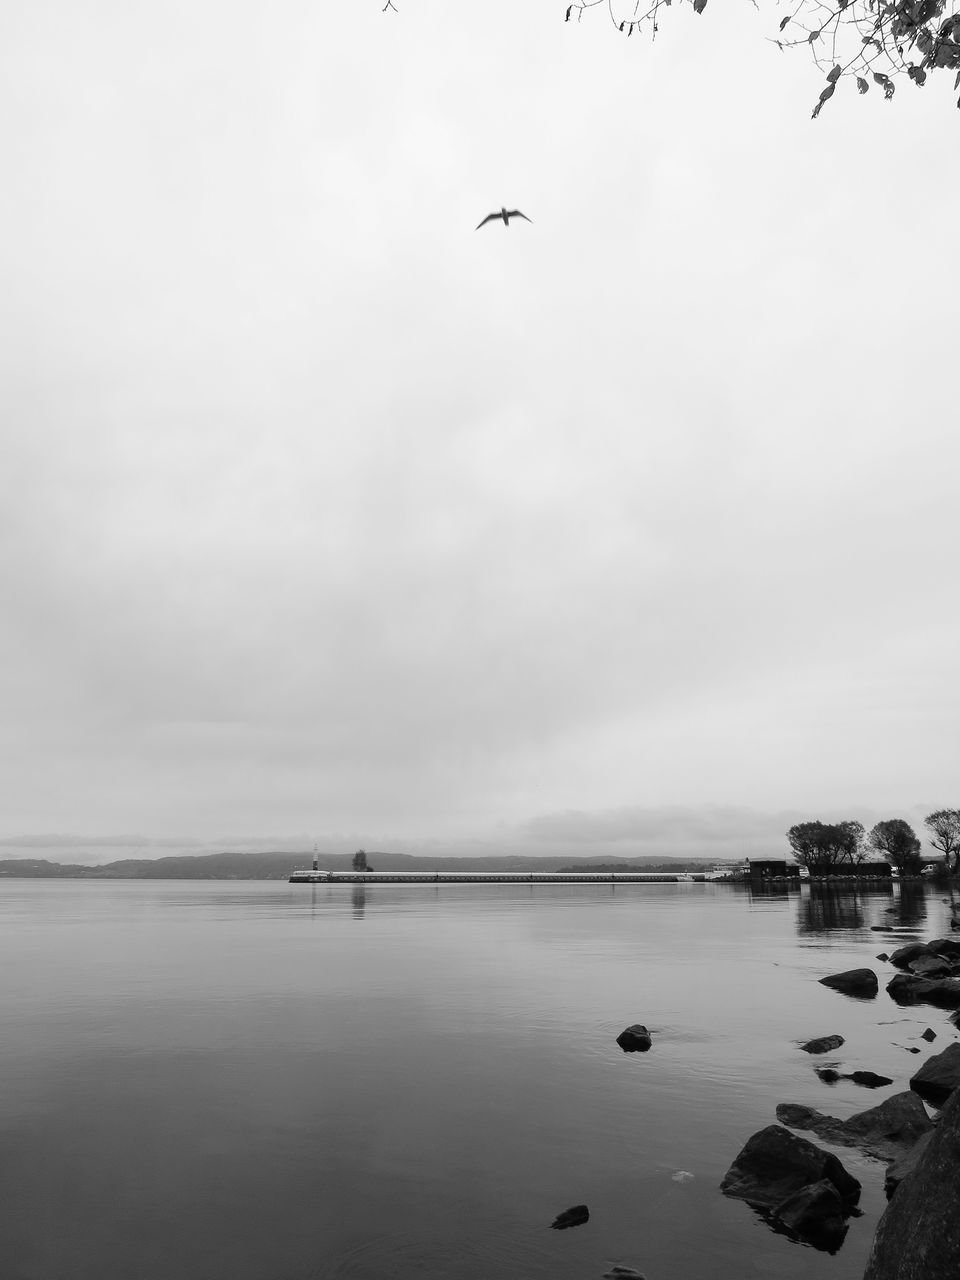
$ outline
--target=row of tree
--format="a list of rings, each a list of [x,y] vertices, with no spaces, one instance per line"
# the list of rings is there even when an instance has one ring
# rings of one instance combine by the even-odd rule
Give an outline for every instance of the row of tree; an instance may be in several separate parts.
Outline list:
[[[884,858],[903,875],[919,874],[923,864],[921,841],[909,823],[900,817],[878,822],[868,833],[860,821],[848,820],[832,824],[815,821],[796,824],[789,829],[787,837],[797,863],[808,868],[813,875],[828,875],[847,865],[855,865],[874,857]],[[924,820],[930,844],[944,859],[946,870],[952,874],[960,873],[960,809],[942,809],[927,815]]]

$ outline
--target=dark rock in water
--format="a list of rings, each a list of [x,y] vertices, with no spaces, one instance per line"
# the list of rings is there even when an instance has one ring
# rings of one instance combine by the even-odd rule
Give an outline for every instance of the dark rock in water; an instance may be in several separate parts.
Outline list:
[[[815,1039],[810,1041],[800,1047],[802,1051],[812,1054],[819,1054],[829,1052],[840,1047],[844,1044],[844,1037],[837,1035],[831,1035]]]
[[[892,1079],[870,1071],[855,1070],[854,1072],[844,1077],[863,1087],[872,1088],[884,1087],[893,1083]]]
[[[957,1212],[957,1188],[960,1184],[960,1092],[955,1092],[947,1104],[940,1121],[919,1159],[913,1173],[901,1182],[880,1220],[863,1280],[956,1280],[960,1272],[960,1216]]]
[[[603,1280],[645,1280],[644,1276],[638,1271],[630,1267],[614,1266],[603,1275]]]
[[[887,1167],[884,1182],[884,1189],[887,1199],[891,1197],[896,1189],[905,1178],[915,1171],[922,1155],[933,1136],[933,1128],[931,1131],[921,1136],[913,1146],[894,1159]]]
[[[558,1215],[551,1225],[551,1229],[563,1230],[584,1224],[589,1220],[589,1211],[587,1205],[576,1205]]]
[[[860,1184],[846,1170],[836,1156],[797,1136],[781,1125],[771,1125],[751,1136],[721,1181],[721,1190],[725,1195],[744,1200],[757,1208],[774,1209],[805,1186],[825,1180],[832,1184],[845,1207],[853,1207],[860,1197]]]
[[[905,1048],[906,1051],[912,1054],[918,1054],[922,1051],[918,1047],[910,1046],[911,1047],[903,1046],[899,1046]]]
[[[929,1027],[921,1033],[921,1038],[931,1043],[936,1037],[936,1033]]]
[[[626,1052],[646,1052],[651,1048],[652,1038],[646,1027],[641,1024],[634,1024],[625,1029],[617,1038],[617,1044]]]
[[[940,956],[949,959],[960,959],[960,943],[957,939],[945,938],[934,940],[927,944],[927,949],[930,954]]]
[[[821,984],[846,994],[864,998],[871,998],[877,995],[878,989],[878,979],[873,970],[866,968],[859,968],[828,976],[819,980]]]
[[[821,1180],[804,1186],[775,1208],[772,1215],[774,1220],[815,1246],[832,1252],[836,1250],[843,1241],[847,1228],[844,1216],[844,1205],[834,1185],[829,1180]]]
[[[952,965],[945,959],[936,955],[925,954],[910,962],[908,966],[910,972],[922,977],[934,978],[945,977],[952,973]]]
[[[894,976],[888,984],[886,989],[892,998],[900,1005],[920,1003],[928,1003],[944,1008],[960,1008],[960,978],[927,978],[902,973]]]
[[[814,1132],[820,1138],[837,1144],[858,1147],[868,1154],[888,1160],[913,1146],[920,1136],[929,1131],[933,1125],[915,1092],[903,1091],[874,1107],[844,1120],[822,1114],[813,1108],[798,1104],[779,1104],[776,1109],[777,1119],[790,1127]]]
[[[886,962],[890,959],[887,953],[879,953],[876,958],[882,962]]]
[[[899,968],[905,969],[909,963],[928,953],[926,944],[912,942],[893,952],[890,957],[890,962]]]
[[[927,1059],[910,1081],[910,1086],[912,1090],[938,1107],[943,1105],[954,1091],[960,1086],[960,1043],[953,1043],[939,1054]]]
[[[848,1080],[863,1087],[872,1088],[884,1087],[893,1083],[892,1079],[869,1071],[856,1070],[852,1073],[844,1074],[833,1068],[815,1068],[816,1073],[820,1079],[829,1084],[833,1084],[841,1080]]]

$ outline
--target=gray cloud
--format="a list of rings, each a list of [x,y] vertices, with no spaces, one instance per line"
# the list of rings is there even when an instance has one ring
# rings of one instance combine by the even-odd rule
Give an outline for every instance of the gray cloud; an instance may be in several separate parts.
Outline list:
[[[254,4],[219,5],[159,32],[139,6],[89,22],[56,3],[51,24],[23,10],[0,51],[0,154],[5,172],[0,313],[4,466],[0,479],[0,758],[11,799],[5,830],[191,831],[348,830],[485,838],[502,823],[534,840],[548,813],[664,812],[708,802],[689,838],[716,839],[729,804],[775,813],[860,800],[899,811],[917,794],[952,803],[957,603],[943,591],[955,539],[951,281],[941,273],[876,272],[937,206],[948,223],[959,189],[926,116],[943,108],[929,93],[882,112],[853,100],[809,127],[810,70],[796,60],[768,61],[752,17],[677,25],[638,55],[584,23],[577,33],[497,2],[479,30],[427,1],[395,24],[298,4],[267,22]],[[529,209],[534,225],[472,232],[480,214],[507,199]],[[489,104],[491,76],[502,86],[503,110]],[[897,154],[898,183],[879,184]]]

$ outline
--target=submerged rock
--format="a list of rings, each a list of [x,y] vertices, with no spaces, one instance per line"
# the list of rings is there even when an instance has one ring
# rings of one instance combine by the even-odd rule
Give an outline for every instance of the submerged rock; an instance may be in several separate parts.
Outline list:
[[[910,1081],[910,1086],[912,1090],[938,1107],[943,1106],[953,1092],[960,1087],[960,1043],[953,1043],[939,1054],[927,1059]]]
[[[551,1229],[562,1230],[581,1225],[589,1220],[589,1211],[587,1205],[576,1205],[564,1211],[558,1215],[551,1225]]]
[[[960,1273],[960,1216],[957,1212],[957,1188],[960,1183],[960,1092],[955,1092],[945,1107],[940,1121],[920,1155],[915,1168],[900,1184],[880,1220],[863,1280],[955,1280]]]
[[[633,1024],[625,1029],[617,1038],[616,1043],[626,1052],[646,1052],[651,1048],[652,1040],[650,1033],[646,1027],[641,1024]]]
[[[797,1136],[781,1125],[775,1123],[756,1133],[745,1144],[721,1182],[721,1191],[727,1196],[744,1200],[758,1208],[774,1209],[805,1186],[825,1180],[831,1183],[845,1206],[855,1206],[860,1194],[860,1183],[848,1173],[836,1156]]]
[[[633,1268],[616,1265],[603,1274],[603,1280],[645,1280],[644,1276],[638,1271]]]
[[[820,1054],[829,1052],[840,1047],[844,1044],[844,1038],[839,1035],[831,1035],[812,1040],[800,1046],[802,1051],[812,1054]]]
[[[841,1145],[858,1147],[866,1153],[882,1159],[891,1160],[914,1145],[919,1138],[933,1127],[924,1107],[916,1093],[905,1091],[883,1101],[877,1106],[843,1120],[822,1113],[813,1108],[799,1104],[779,1104],[776,1109],[777,1119],[792,1128],[813,1132],[822,1139]]]
[[[862,998],[871,998],[877,995],[879,986],[877,977],[873,970],[866,968],[859,968],[820,978],[820,983],[845,994]]]

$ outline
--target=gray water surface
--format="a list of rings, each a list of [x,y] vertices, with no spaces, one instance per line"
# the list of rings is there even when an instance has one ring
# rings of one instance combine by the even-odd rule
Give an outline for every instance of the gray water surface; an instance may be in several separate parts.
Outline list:
[[[835,1115],[848,1116],[903,1088],[921,1061],[958,1037],[942,1011],[898,1008],[882,990],[891,970],[874,958],[905,940],[944,933],[948,910],[934,890],[755,892],[727,885],[294,886],[269,882],[2,882],[0,889],[0,1270],[8,1280],[376,1280],[384,1277],[597,1280],[615,1263],[637,1267],[651,1280],[860,1280],[882,1200],[883,1165],[847,1148],[837,1153],[863,1185],[862,1210],[837,1255],[821,1254],[773,1233],[746,1205],[720,1196],[717,1183],[749,1135],[773,1121],[777,1102],[807,1102]],[[818,984],[819,976],[864,964],[882,978],[878,1000],[853,1001]],[[874,1091],[819,1082],[814,1064],[889,1074],[896,1084]],[[650,1053],[624,1055],[614,1038],[635,1020],[654,1032]],[[797,1044],[836,1031],[847,1039],[839,1053],[813,1061]],[[557,1213],[579,1202],[590,1206],[590,1223],[561,1233],[548,1228]],[[939,1033],[932,1048],[918,1037],[927,1025]]]

